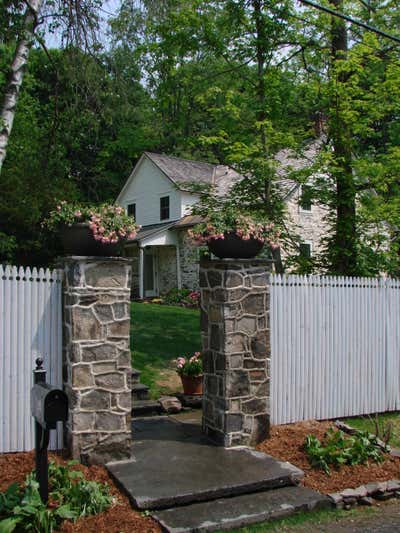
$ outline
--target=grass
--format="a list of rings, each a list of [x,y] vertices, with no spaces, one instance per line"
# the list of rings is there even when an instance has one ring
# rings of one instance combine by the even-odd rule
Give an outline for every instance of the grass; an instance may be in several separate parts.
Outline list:
[[[393,426],[391,438],[389,444],[394,447],[400,448],[400,413],[396,412],[386,413],[378,415],[379,428],[385,428],[390,422]],[[376,433],[375,420],[375,414],[370,416],[365,416],[350,418],[343,420],[350,426],[360,430],[364,430],[374,434]],[[377,436],[382,438],[382,434]]]
[[[350,523],[356,518],[368,517],[380,511],[376,508],[364,508],[360,509],[352,509],[347,511],[339,510],[323,510],[312,512],[300,512],[287,518],[248,526],[239,529],[231,530],[231,533],[264,533],[299,532],[309,533],[311,526],[311,531],[317,531],[316,527],[321,526],[327,526],[334,527],[334,523],[342,519]]]
[[[174,360],[179,356],[192,353],[201,349],[200,334],[199,311],[195,309],[189,309],[181,307],[138,303],[132,302],[131,307],[131,346],[133,367],[141,371],[141,382],[149,386],[151,396],[155,398],[162,394],[176,392],[176,377]]]
[[[278,520],[274,520],[260,524],[256,524],[253,526],[247,526],[240,529],[231,530],[231,533],[261,533],[302,532],[309,533],[310,531],[318,531],[317,526],[332,528],[334,530],[334,524],[342,519],[346,522],[353,519],[367,517],[376,514],[379,510],[373,507],[359,509],[353,509],[346,511],[333,509],[310,512],[300,512],[289,517]],[[322,530],[327,532],[327,529]]]

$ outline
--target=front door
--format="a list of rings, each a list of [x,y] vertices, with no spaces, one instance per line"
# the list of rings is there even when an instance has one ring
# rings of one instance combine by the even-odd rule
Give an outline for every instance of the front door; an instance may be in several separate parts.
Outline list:
[[[144,263],[143,267],[144,277],[144,297],[152,297],[157,295],[157,286],[156,257],[152,249],[144,249]]]

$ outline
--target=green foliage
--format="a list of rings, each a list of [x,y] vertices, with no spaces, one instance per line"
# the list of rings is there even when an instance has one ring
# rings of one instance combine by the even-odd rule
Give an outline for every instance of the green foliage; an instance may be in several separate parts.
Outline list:
[[[199,299],[200,295],[198,291],[193,291],[189,289],[181,288],[183,289],[173,288],[163,295],[161,301],[166,304],[169,305],[197,306]]]
[[[76,462],[71,462],[66,466],[62,466],[50,461],[49,468],[49,478],[51,507],[46,507],[41,500],[39,492],[39,485],[35,479],[33,473],[29,474],[23,487],[15,483],[9,486],[6,492],[0,494],[0,533],[5,533],[31,531],[37,533],[50,533],[58,527],[63,520],[75,520],[80,517],[100,513],[112,504],[112,498],[109,494],[107,486],[93,481],[86,480],[81,472],[70,468]]]
[[[379,462],[384,460],[383,454],[377,443],[376,437],[366,432],[361,432],[353,436],[346,436],[343,431],[337,430],[330,428],[326,434],[324,444],[321,443],[318,438],[312,435],[308,435],[305,440],[304,448],[311,466],[324,470],[325,473],[330,474],[330,465],[338,468],[345,464],[352,465],[363,464],[367,463],[369,459]]]
[[[135,224],[134,218],[126,214],[125,209],[120,206],[114,205],[102,204],[98,206],[90,206],[74,203],[69,203],[63,200],[57,206],[42,224],[50,230],[54,231],[65,225],[71,226],[77,223],[87,223],[91,230],[96,240],[100,240],[104,243],[115,243],[122,239],[133,239],[136,235],[139,226]]]
[[[182,376],[194,377],[198,377],[202,375],[203,371],[202,359],[201,352],[196,352],[191,356],[182,356],[177,358],[176,365],[177,363],[176,369],[177,373]]]

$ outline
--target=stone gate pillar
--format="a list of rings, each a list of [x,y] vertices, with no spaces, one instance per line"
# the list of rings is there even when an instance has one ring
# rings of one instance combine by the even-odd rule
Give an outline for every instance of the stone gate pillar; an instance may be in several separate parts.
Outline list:
[[[64,273],[63,306],[64,327],[63,338],[63,363],[64,387],[70,401],[70,415],[66,428],[67,446],[73,457],[89,464],[128,459],[131,455],[131,359],[129,342],[130,324],[130,271],[129,260],[121,258],[87,257],[78,257],[63,258]]]
[[[204,372],[203,419],[203,431],[214,441],[227,447],[239,445],[254,445],[266,438],[269,433],[269,386],[270,364],[269,325],[269,296],[268,279],[272,262],[264,259],[240,260],[226,259],[228,260],[205,260],[200,263],[201,311],[201,325]]]

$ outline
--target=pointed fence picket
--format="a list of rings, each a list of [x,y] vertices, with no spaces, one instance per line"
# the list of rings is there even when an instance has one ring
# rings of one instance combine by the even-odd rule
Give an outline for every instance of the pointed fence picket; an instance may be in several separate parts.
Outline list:
[[[35,357],[42,356],[47,373],[47,381],[53,385],[62,388],[62,330],[61,291],[62,271],[56,270],[17,267],[0,265],[0,453],[31,450],[34,446],[33,421],[30,412],[30,394]],[[62,428],[58,427],[56,434],[51,436],[50,449],[62,449]]]
[[[364,278],[321,276],[273,275],[271,279],[270,308],[271,350],[271,423],[281,424],[310,419],[323,419],[373,413],[400,409],[400,280]]]

